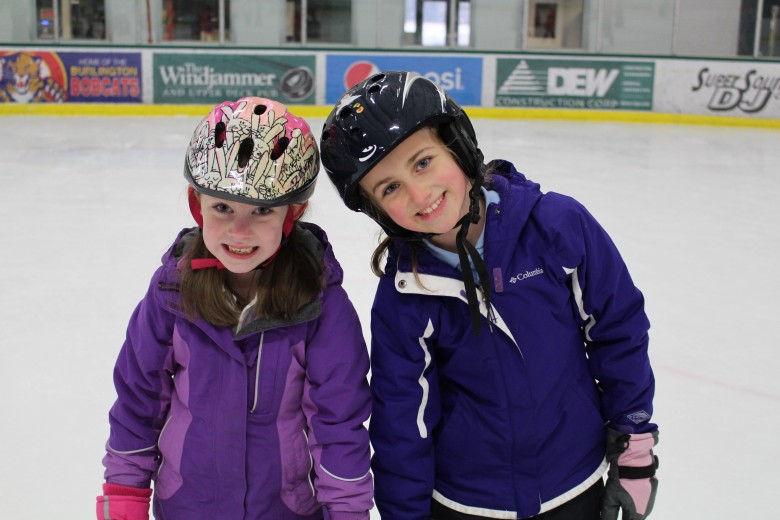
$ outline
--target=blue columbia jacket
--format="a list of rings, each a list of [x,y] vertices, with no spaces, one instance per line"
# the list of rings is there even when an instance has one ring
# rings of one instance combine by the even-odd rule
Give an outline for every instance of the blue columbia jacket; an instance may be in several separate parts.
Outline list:
[[[651,420],[654,380],[647,353],[649,323],[644,310],[644,302],[612,240],[581,204],[569,197],[542,191],[503,160],[485,187],[500,194],[500,203],[487,206],[484,259],[492,278],[491,309],[482,304],[482,334],[473,334],[461,272],[434,258],[424,246],[418,253],[419,283],[413,274],[410,245],[396,240],[391,247],[372,310],[372,376],[373,408],[370,433],[374,449],[375,498],[383,520],[428,519],[432,498],[454,510],[483,517],[511,519],[532,516],[561,505],[594,484],[605,473],[605,423],[639,433],[657,429]]]

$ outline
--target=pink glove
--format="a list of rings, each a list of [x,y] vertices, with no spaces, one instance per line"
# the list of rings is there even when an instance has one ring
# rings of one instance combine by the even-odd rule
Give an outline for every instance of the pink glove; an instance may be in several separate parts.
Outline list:
[[[96,512],[97,520],[149,520],[149,508],[152,491],[150,488],[138,488],[116,484],[103,483],[103,495],[97,497]]]
[[[623,520],[643,520],[649,515],[653,508],[658,483],[655,477],[658,461],[651,450],[658,442],[658,431],[640,434],[622,434],[608,427],[607,432],[607,459],[610,464],[602,505],[601,520],[617,520],[619,509],[623,510]]]

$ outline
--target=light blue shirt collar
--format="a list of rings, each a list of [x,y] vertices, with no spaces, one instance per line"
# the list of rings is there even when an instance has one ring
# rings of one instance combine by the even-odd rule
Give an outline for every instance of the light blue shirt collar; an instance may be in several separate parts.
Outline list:
[[[460,262],[457,253],[448,251],[435,245],[428,240],[423,240],[425,245],[435,257],[447,264],[455,268],[460,269]],[[491,204],[496,204],[500,202],[500,195],[496,192],[482,187],[481,189],[485,198],[486,210],[487,215],[487,207]],[[485,227],[484,227],[477,241],[476,248],[481,257],[484,259],[484,241]],[[477,275],[473,263],[472,262],[471,266],[476,280]]]

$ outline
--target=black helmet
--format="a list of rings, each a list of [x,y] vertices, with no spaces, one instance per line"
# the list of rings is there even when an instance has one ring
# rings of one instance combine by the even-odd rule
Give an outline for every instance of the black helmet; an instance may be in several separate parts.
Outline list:
[[[414,72],[385,71],[368,78],[346,92],[325,121],[320,142],[322,163],[330,179],[336,187],[346,206],[355,211],[365,211],[391,235],[408,237],[410,233],[365,207],[358,190],[359,181],[385,156],[414,132],[426,126],[438,126],[439,136],[454,153],[466,175],[474,179],[481,177],[483,160],[471,122],[461,107],[437,84]]]
[[[404,140],[423,127],[436,126],[440,138],[454,154],[465,174],[473,180],[469,194],[470,204],[468,213],[459,220],[456,244],[472,320],[477,335],[480,329],[479,318],[479,305],[469,259],[474,263],[483,289],[485,304],[489,310],[491,285],[484,262],[476,248],[466,239],[470,223],[479,222],[479,193],[483,179],[483,156],[478,147],[473,126],[462,108],[450,98],[440,86],[417,73],[409,72],[386,71],[373,76],[347,91],[325,121],[320,142],[322,164],[346,205],[352,210],[364,212],[378,223],[388,235],[401,238],[423,238],[431,236],[401,228],[381,211],[376,211],[372,205],[365,204],[359,192],[359,181],[384,157]]]

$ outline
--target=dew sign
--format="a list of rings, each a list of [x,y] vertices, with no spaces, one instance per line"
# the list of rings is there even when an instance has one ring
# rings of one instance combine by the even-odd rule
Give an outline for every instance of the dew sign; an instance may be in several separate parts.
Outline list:
[[[497,59],[495,102],[496,106],[505,107],[613,110],[653,110],[654,64],[648,61],[564,59],[538,59],[529,57],[520,59]]]

